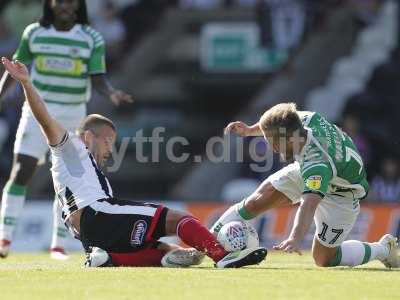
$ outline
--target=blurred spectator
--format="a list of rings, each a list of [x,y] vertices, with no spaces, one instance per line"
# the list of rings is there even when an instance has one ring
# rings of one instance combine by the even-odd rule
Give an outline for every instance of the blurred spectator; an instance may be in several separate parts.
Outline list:
[[[257,0],[255,7],[256,17],[257,22],[260,30],[260,38],[261,46],[265,48],[272,46],[272,35],[271,28],[270,23],[271,25],[271,20],[270,16],[271,16],[270,8],[266,1],[264,0]]]
[[[13,35],[8,26],[3,19],[0,19],[0,55],[3,56],[7,56],[9,57],[14,52],[18,45],[18,39],[17,37]]]
[[[40,0],[14,0],[6,7],[3,13],[3,18],[15,37],[20,38],[26,26],[38,20],[42,13],[42,6]]]
[[[95,19],[100,15],[102,10],[104,6],[104,2],[111,2],[115,6],[117,10],[123,9],[125,7],[129,5],[135,4],[139,2],[145,0],[101,0],[93,1],[86,0],[87,7],[89,16],[91,20]]]
[[[370,145],[368,140],[365,135],[364,136],[360,130],[360,121],[357,116],[349,114],[344,117],[342,126],[344,131],[351,137],[362,157],[365,164],[368,165],[370,158]]]
[[[113,3],[112,1],[105,1],[99,13],[99,17],[95,19],[95,26],[98,31],[103,35],[106,45],[106,49],[107,61],[110,68],[118,61],[119,61],[123,53],[123,43],[125,39],[126,33],[125,28],[121,20],[118,15],[117,7]]]
[[[300,0],[266,0],[270,7],[271,12],[272,30],[274,44],[277,49],[284,50],[290,50],[296,48],[300,43],[304,33],[305,15],[304,6]]]
[[[141,38],[148,32],[153,30],[159,26],[160,20],[162,20],[161,16],[164,11],[168,6],[168,0],[138,0],[132,2],[128,5],[125,5],[121,10],[121,19],[125,27],[126,31],[126,50],[138,43]]]
[[[399,161],[395,158],[387,158],[383,160],[381,168],[381,174],[376,176],[372,181],[371,190],[371,195],[369,198],[376,201],[393,202],[400,202],[400,186]]]

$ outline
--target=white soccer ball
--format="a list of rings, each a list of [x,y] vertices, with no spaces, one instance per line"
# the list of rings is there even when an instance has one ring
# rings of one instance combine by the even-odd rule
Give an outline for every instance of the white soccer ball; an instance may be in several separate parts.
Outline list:
[[[240,250],[247,248],[255,248],[259,246],[259,239],[258,235],[256,231],[251,224],[240,221],[233,221],[224,225],[219,232],[217,236],[217,239],[225,249],[226,251],[230,252]]]

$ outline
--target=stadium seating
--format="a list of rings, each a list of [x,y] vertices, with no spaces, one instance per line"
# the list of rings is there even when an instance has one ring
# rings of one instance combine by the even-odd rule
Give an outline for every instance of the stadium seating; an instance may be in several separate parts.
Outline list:
[[[306,108],[309,110],[318,110],[332,120],[336,121],[340,119],[344,107],[348,98],[363,90],[374,69],[389,59],[390,53],[394,48],[396,43],[396,19],[397,15],[396,4],[391,1],[387,1],[383,6],[379,15],[374,23],[363,30],[359,35],[355,45],[350,55],[346,57],[338,59],[333,66],[329,77],[323,86],[311,91],[308,95],[306,101]]]

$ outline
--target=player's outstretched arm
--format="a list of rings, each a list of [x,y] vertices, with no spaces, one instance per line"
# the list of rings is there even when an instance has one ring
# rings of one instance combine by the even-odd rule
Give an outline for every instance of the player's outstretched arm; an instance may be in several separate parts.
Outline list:
[[[61,142],[62,139],[65,135],[66,131],[56,120],[52,118],[48,112],[45,104],[37,92],[35,88],[31,82],[28,70],[25,65],[17,61],[13,62],[2,56],[2,62],[4,66],[11,76],[16,80],[20,82],[24,90],[26,100],[30,107],[34,116],[38,122],[50,145],[56,145]]]
[[[231,132],[233,132],[241,136],[263,136],[263,132],[262,132],[258,122],[255,124],[250,126],[245,123],[241,121],[236,121],[230,123],[225,127],[224,132],[225,135]]]
[[[289,253],[294,252],[301,254],[300,247],[300,243],[304,238],[310,227],[312,223],[316,209],[322,199],[321,195],[313,193],[303,194],[303,200],[300,205],[296,213],[293,225],[289,238],[274,247],[275,250],[281,250]]]

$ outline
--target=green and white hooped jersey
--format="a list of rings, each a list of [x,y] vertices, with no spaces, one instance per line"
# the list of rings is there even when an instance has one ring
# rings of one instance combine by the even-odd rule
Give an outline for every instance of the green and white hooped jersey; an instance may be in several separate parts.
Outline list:
[[[301,111],[299,115],[302,121],[304,128],[308,131],[308,135],[306,143],[301,152],[296,158],[300,165],[301,174],[304,182],[304,188],[303,193],[315,192],[322,195],[329,194],[342,195],[351,192],[354,198],[361,199],[367,195],[369,187],[366,177],[366,173],[361,156],[351,138],[337,126],[329,122],[318,113]]]
[[[13,59],[17,59],[26,64],[32,64],[31,71],[31,77],[34,85],[44,100],[49,103],[70,104],[78,104],[88,102],[91,96],[91,86],[90,75],[97,74],[102,74],[106,72],[105,61],[105,45],[101,34],[96,31],[89,26],[77,24],[69,31],[57,31],[52,25],[47,28],[43,27],[37,22],[28,26],[23,33],[19,47],[13,57]]]

